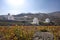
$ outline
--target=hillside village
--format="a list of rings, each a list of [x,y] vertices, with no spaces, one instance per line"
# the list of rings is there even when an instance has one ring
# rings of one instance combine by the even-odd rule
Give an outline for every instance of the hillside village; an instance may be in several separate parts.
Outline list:
[[[51,23],[51,25],[60,25],[60,21],[59,21],[60,20],[60,17],[59,16],[57,17],[57,15],[55,16],[55,14],[57,13],[57,14],[60,14],[59,12],[56,12],[56,13],[54,12],[55,14],[53,16],[51,14],[53,14],[54,13],[46,14],[46,13],[36,13],[37,14],[27,13],[27,14],[22,13],[22,14],[18,14],[18,15],[12,15],[9,13],[7,15],[2,15],[2,16],[0,16],[0,20],[8,20],[8,21],[19,21],[19,22],[23,22],[24,24],[28,24],[29,23],[29,24],[37,24],[37,25],[43,25],[43,23]],[[25,23],[26,22],[26,23]]]

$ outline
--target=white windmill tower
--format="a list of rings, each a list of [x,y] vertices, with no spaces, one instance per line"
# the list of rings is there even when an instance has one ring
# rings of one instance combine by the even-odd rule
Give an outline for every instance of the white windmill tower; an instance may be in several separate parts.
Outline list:
[[[32,24],[35,24],[39,25],[39,21],[38,18],[35,17],[33,20]]]
[[[12,15],[11,16],[9,12],[8,15],[8,20],[15,20],[13,16]]]
[[[50,19],[48,18],[46,18],[45,21],[45,23],[50,23]]]

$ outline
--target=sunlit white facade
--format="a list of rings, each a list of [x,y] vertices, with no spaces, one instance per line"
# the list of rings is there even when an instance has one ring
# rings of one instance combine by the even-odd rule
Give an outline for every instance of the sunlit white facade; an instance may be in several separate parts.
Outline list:
[[[50,23],[50,19],[48,18],[46,18],[45,21],[46,23]]]
[[[10,20],[15,20],[13,16],[9,14],[8,13],[7,19]]]
[[[38,18],[35,17],[33,20],[32,24],[35,24],[39,25],[39,21]]]

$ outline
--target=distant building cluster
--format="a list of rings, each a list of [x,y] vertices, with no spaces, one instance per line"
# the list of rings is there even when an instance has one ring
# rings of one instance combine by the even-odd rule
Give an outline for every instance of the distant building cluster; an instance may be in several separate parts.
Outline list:
[[[21,16],[16,16],[12,15],[9,13],[7,13],[9,14],[4,16],[5,20],[9,20],[18,21],[25,22],[23,21],[28,22],[31,24],[32,24],[36,25],[34,24],[39,25],[40,22],[45,23],[50,23],[52,21],[48,18],[45,18],[44,21],[41,21],[38,17],[34,17],[26,16],[27,15],[20,17]]]
[[[39,25],[39,19],[36,17],[32,18],[27,16],[21,17],[14,17],[12,14],[11,16],[9,12],[8,15],[6,17],[7,20],[12,20],[23,21],[28,21],[32,23],[30,24],[35,24]],[[48,18],[46,18],[44,22],[45,23],[50,23],[50,19]]]

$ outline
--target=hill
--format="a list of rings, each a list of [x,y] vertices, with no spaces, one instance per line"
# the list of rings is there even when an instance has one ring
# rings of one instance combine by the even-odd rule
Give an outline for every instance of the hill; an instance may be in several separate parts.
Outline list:
[[[38,18],[40,22],[46,21],[44,20],[47,18],[48,18],[52,21],[50,22],[53,22],[60,25],[60,11],[55,11],[57,12],[53,12],[46,14],[48,13],[20,13],[22,14],[13,15],[16,21],[25,21],[32,22],[33,18],[36,17]],[[6,20],[5,16],[7,15],[2,15],[1,14],[0,19]]]

